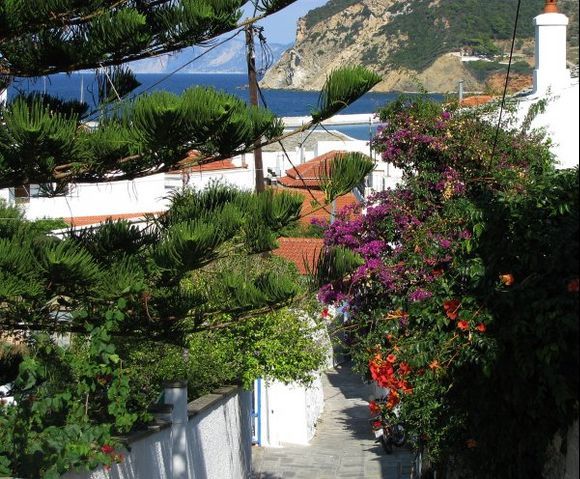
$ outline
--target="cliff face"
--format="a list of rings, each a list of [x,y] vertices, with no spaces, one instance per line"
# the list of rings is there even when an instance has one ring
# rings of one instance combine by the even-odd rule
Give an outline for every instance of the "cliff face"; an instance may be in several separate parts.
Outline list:
[[[465,91],[485,90],[487,78],[502,71],[501,54],[509,52],[516,2],[497,0],[474,2],[467,0],[330,0],[327,4],[310,12],[298,21],[295,46],[284,53],[280,59],[266,74],[261,83],[262,87],[313,90],[320,89],[328,73],[337,67],[350,64],[367,66],[383,76],[383,81],[376,87],[375,91],[416,91],[420,89],[436,92],[456,91],[459,80],[464,80]],[[530,75],[533,62],[533,33],[532,18],[542,10],[544,0],[529,0],[522,4],[516,49],[517,74]],[[486,61],[462,62],[459,53],[486,56]],[[577,14],[570,26],[577,42]],[[578,9],[578,0],[570,0],[571,12]]]

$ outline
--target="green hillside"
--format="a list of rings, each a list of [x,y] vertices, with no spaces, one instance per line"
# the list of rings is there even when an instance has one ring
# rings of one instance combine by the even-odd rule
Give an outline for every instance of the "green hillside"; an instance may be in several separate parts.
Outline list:
[[[474,52],[485,55],[493,55],[503,51],[495,42],[511,39],[516,12],[517,0],[441,0],[437,2],[432,0],[399,0],[387,7],[385,15],[392,15],[391,20],[381,28],[380,34],[385,36],[385,42],[397,39],[398,47],[388,58],[380,57],[377,49],[365,53],[364,60],[366,64],[382,64],[386,61],[390,64],[420,71],[431,65],[439,55],[465,47],[470,47]],[[517,38],[521,39],[532,38],[533,34],[532,18],[542,11],[544,0],[522,0]],[[304,20],[307,30],[357,2],[356,0],[331,0],[326,4],[308,13]],[[561,10],[570,16],[569,42],[572,47],[578,47],[578,0],[560,0]]]

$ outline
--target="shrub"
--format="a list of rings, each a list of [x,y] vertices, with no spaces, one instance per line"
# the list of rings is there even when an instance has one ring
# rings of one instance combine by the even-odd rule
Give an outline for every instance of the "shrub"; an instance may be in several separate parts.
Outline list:
[[[365,263],[346,277],[324,285],[318,295],[326,303],[348,304],[352,351],[359,371],[389,390],[388,405],[400,407],[400,417],[413,437],[426,441],[430,457],[442,472],[452,459],[467,477],[482,478],[505,477],[541,477],[546,449],[556,433],[566,429],[578,412],[578,224],[578,170],[555,171],[551,155],[541,135],[514,130],[497,130],[479,114],[459,111],[421,99],[412,102],[401,98],[379,113],[385,124],[372,142],[386,160],[404,170],[404,182],[399,187],[367,199],[365,214],[353,219],[343,216],[328,228],[324,237],[328,248],[346,247],[360,255]]]

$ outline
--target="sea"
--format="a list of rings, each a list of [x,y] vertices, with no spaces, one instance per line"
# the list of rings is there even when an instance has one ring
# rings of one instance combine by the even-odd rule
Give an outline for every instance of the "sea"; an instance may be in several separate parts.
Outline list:
[[[210,86],[237,96],[246,101],[249,100],[247,74],[212,74],[184,73],[169,75],[161,73],[135,74],[141,85],[131,95],[135,95],[145,91],[165,90],[178,94],[193,86]],[[94,73],[76,73],[74,74],[58,74],[36,79],[15,79],[9,89],[9,99],[18,93],[36,91],[49,93],[64,99],[82,99],[92,107],[95,102],[97,87]],[[316,108],[319,93],[291,90],[265,89],[262,93],[266,106],[278,116],[307,116]],[[342,114],[375,113],[382,107],[398,97],[400,93],[368,93],[341,112]],[[368,140],[375,133],[376,125],[349,125],[333,126],[332,129],[340,131],[355,139]]]

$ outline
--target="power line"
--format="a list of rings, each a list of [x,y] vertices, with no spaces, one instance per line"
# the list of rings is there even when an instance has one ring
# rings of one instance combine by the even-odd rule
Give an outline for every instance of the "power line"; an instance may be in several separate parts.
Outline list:
[[[506,75],[499,115],[495,133],[493,145],[490,160],[490,166],[493,161],[497,145],[498,137],[505,105],[506,98],[511,68],[512,63],[516,37],[521,4],[521,0],[518,0],[515,19],[508,65]]]
[[[128,101],[133,100],[151,90],[191,64],[198,60],[213,50],[233,39],[244,30],[241,28],[234,33],[221,41],[214,44],[192,59],[186,62],[146,88],[140,91],[129,98],[120,101]],[[86,117],[85,121],[89,121],[96,118],[101,111],[95,110]],[[110,105],[108,107],[110,108],[114,105]]]

